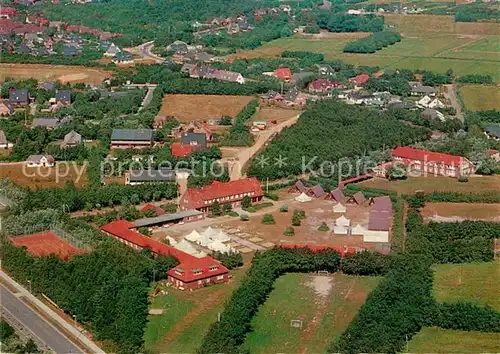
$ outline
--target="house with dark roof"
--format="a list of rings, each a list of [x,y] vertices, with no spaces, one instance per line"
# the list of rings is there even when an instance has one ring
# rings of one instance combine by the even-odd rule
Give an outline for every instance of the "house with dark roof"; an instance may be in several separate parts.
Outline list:
[[[153,130],[149,129],[113,129],[111,139],[111,149],[139,149],[152,147],[153,143]]]
[[[366,83],[370,78],[371,77],[367,74],[360,74],[350,79],[350,81],[359,87]]]
[[[325,199],[332,200],[338,203],[344,203],[346,199],[345,196],[340,188],[336,188],[338,189],[333,190],[326,195]]]
[[[74,147],[82,143],[82,136],[78,133],[73,130],[64,136],[64,140],[62,146],[63,148],[67,148]]]
[[[359,191],[349,198],[347,199],[347,203],[361,205],[366,202],[366,198],[364,195],[361,191]]]
[[[57,104],[70,105],[71,105],[72,95],[72,94],[71,90],[57,90],[55,97],[55,101]]]
[[[307,188],[305,185],[304,181],[300,180],[299,180],[287,191],[290,193],[298,192],[299,193],[303,193],[307,192]]]
[[[320,198],[326,195],[326,193],[323,189],[320,184],[315,185],[315,186],[308,190],[306,194],[311,197]]]
[[[27,88],[23,88],[25,89],[11,89],[9,93],[9,98],[8,102],[15,107],[20,107],[28,105],[30,102],[30,98],[29,93]]]
[[[413,96],[424,96],[426,95],[430,97],[434,97],[436,94],[436,90],[434,87],[428,86],[423,85],[421,82],[417,81],[411,81],[409,82],[410,90],[410,94]]]
[[[345,87],[339,82],[335,81],[331,81],[327,79],[317,79],[309,83],[308,90],[312,93],[322,93],[333,90],[334,89],[340,89]]]
[[[296,87],[294,87],[288,91],[284,96],[284,102],[287,107],[304,107],[307,102],[307,96],[303,93],[299,91]]]
[[[485,131],[488,136],[493,139],[498,140],[500,139],[500,125],[488,125],[485,127]]]
[[[181,134],[181,144],[184,145],[188,145],[194,148],[199,149],[205,149],[207,146],[207,137],[205,133],[185,132]]]
[[[35,118],[32,124],[32,128],[40,127],[41,128],[45,128],[50,130],[55,129],[61,124],[60,120],[56,118]]]
[[[188,188],[180,199],[179,204],[181,210],[188,210],[195,209],[207,213],[211,210],[212,205],[216,201],[222,205],[227,203],[231,204],[233,208],[239,207],[242,201],[245,197],[249,197],[253,203],[261,200],[264,194],[258,180],[255,177],[226,182],[213,181],[210,185],[199,188]]]
[[[125,173],[125,184],[130,185],[137,185],[147,183],[155,183],[176,182],[176,171],[169,169],[159,169],[155,170],[151,169],[144,169],[136,170],[132,169]]]
[[[113,57],[112,62],[116,64],[130,64],[134,62],[134,58],[131,53],[124,51],[122,51],[118,53]]]

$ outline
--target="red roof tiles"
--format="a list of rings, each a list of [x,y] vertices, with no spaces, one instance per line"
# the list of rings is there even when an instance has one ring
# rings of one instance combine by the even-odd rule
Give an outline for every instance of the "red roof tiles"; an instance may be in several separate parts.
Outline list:
[[[0,7],[0,16],[5,16],[12,17],[16,15],[17,14],[17,10],[15,8],[11,7]]]
[[[460,156],[446,154],[412,148],[410,147],[396,147],[392,152],[391,156],[403,159],[412,160],[431,162],[447,165],[454,166],[459,166],[463,163],[468,161],[464,158]]]
[[[166,214],[166,211],[161,208],[156,206],[152,204],[146,204],[141,210],[141,212],[146,212],[144,211],[152,210],[155,212],[156,216],[158,216]]]
[[[309,90],[319,92],[327,91],[328,90],[342,86],[341,82],[331,81],[327,79],[319,79],[312,81],[309,85]]]
[[[370,78],[371,77],[367,74],[360,74],[353,78],[352,81],[358,86],[362,85],[367,82]]]
[[[188,145],[183,145],[179,143],[172,143],[170,148],[172,156],[177,157],[177,158],[189,156],[193,151],[194,149],[195,151],[194,146]]]
[[[281,80],[290,80],[292,77],[292,73],[290,69],[291,68],[279,68],[275,70],[275,76]]]

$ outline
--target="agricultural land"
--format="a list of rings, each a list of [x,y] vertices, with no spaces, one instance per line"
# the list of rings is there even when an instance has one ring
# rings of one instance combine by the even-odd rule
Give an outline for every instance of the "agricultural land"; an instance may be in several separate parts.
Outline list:
[[[500,222],[500,204],[490,203],[427,203],[422,210],[421,213],[425,220],[442,221],[452,222],[451,221],[476,220],[495,221]]]
[[[66,182],[73,182],[77,186],[85,186],[87,183],[87,177],[85,169],[85,166],[70,162],[57,163],[54,168],[48,167],[28,167],[22,162],[18,163],[0,164],[0,179],[9,179],[16,182],[17,184],[31,188],[63,187]]]
[[[495,86],[473,85],[463,85],[459,91],[464,104],[464,108],[472,111],[495,110],[500,110],[500,87]],[[498,55],[500,58],[500,51]]]

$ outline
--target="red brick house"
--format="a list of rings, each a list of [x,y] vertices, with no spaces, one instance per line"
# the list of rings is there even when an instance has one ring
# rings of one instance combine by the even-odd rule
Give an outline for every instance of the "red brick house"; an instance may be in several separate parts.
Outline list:
[[[133,230],[134,224],[125,220],[117,220],[101,227],[102,231],[121,242],[137,250],[148,249],[156,255],[162,255],[174,257],[178,260],[179,264],[167,272],[167,280],[172,286],[181,290],[191,290],[213,284],[225,282],[230,279],[229,270],[216,260],[209,256],[198,258],[159,241],[153,239]]]
[[[409,171],[416,172],[423,176],[430,175],[434,175],[454,177],[465,176],[475,173],[475,166],[466,158],[459,156],[440,153],[408,147],[398,147],[392,151],[391,155],[392,161],[402,163],[407,167]]]
[[[327,79],[319,79],[311,82],[308,87],[309,91],[313,93],[322,93],[337,88],[341,88],[343,87],[341,83],[335,81],[331,81]]]
[[[251,198],[252,202],[257,202],[261,200],[264,194],[258,180],[254,177],[228,182],[221,182],[215,181],[210,185],[199,188],[188,188],[180,200],[180,210],[186,210],[195,209],[203,212],[208,213],[213,203],[217,200],[221,205],[224,204],[229,203],[234,207],[239,207],[244,197],[247,196]]]
[[[16,16],[17,12],[17,11],[15,8],[11,7],[0,7],[0,18],[9,19],[10,19],[15,16]]]
[[[291,68],[277,68],[275,71],[275,76],[279,79],[285,81],[290,81],[292,77],[292,73],[290,69]]]
[[[361,86],[367,82],[370,78],[371,77],[367,74],[360,74],[350,80],[352,82],[357,86]]]

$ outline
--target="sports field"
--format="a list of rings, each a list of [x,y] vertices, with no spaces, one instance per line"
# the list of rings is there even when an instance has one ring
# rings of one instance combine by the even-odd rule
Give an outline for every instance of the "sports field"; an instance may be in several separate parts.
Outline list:
[[[431,327],[426,327],[416,334],[408,344],[408,348],[407,352],[414,353],[498,353],[500,350],[500,333],[489,333],[475,332],[457,331]]]
[[[331,342],[341,335],[366,299],[368,295],[377,285],[381,278],[375,277],[356,277],[337,274],[332,276],[316,276],[305,274],[288,274],[277,279],[275,288],[268,299],[260,308],[252,323],[253,331],[246,338],[245,347],[252,353],[324,353]],[[302,320],[302,328],[294,328],[290,326],[291,320]]]
[[[10,239],[13,244],[19,247],[26,247],[27,251],[33,255],[39,257],[47,256],[53,253],[65,261],[75,255],[85,252],[84,250],[78,249],[51,232],[42,232],[40,233],[23,236],[17,236]]]
[[[475,111],[488,110],[500,110],[500,87],[495,86],[479,85],[467,85],[460,87],[459,91],[463,101],[464,105],[467,110]]]
[[[446,264],[433,266],[435,271],[434,278],[433,294],[438,302],[454,302],[461,301],[474,302],[480,305],[488,305],[500,311],[500,298],[499,294],[500,274],[500,263],[496,262],[486,262],[482,263]]]

